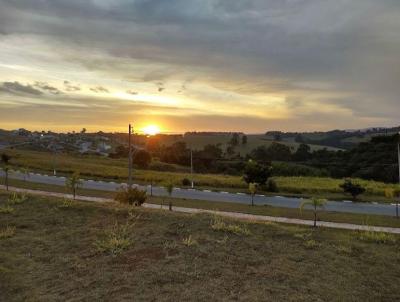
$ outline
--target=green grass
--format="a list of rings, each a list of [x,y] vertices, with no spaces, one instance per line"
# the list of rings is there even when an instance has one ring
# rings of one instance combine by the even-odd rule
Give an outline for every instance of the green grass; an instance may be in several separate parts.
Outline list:
[[[63,199],[30,197],[27,202],[16,205],[16,214],[0,218],[0,231],[12,226],[15,233],[0,240],[0,301],[137,301],[236,301],[399,301],[398,287],[400,254],[398,237],[392,242],[380,242],[361,240],[356,232],[283,225],[272,223],[252,223],[227,219],[222,220],[225,225],[240,225],[250,232],[245,234],[235,234],[225,231],[212,230],[213,215],[189,215],[157,210],[132,209],[114,204],[101,204],[74,202],[67,208],[58,208]],[[115,246],[122,246],[108,239],[115,237],[130,241],[116,252],[111,252]],[[0,193],[0,206],[7,203],[8,195]],[[133,219],[135,227],[120,231],[120,226],[130,225]],[[101,248],[95,243],[106,241]]]
[[[82,177],[93,179],[104,179],[109,180],[126,181],[128,174],[126,160],[106,158],[94,156],[85,156],[61,154],[57,156],[56,164],[57,170],[60,175],[67,175],[76,171],[80,171]],[[323,177],[274,177],[279,189],[278,195],[309,197],[316,196],[337,200],[349,199],[350,197],[344,194],[339,186],[344,180]],[[13,158],[11,162],[15,167],[28,167],[33,171],[37,171],[51,174],[53,170],[53,162],[50,153],[18,150],[8,151]],[[197,187],[202,188],[230,191],[236,191],[247,192],[247,185],[240,176],[221,175],[211,174],[194,174],[194,179]],[[177,186],[181,186],[184,178],[191,178],[190,173],[169,172],[165,172],[146,170],[139,170],[135,169],[133,175],[135,182],[140,184],[149,183],[151,179],[155,184],[170,182]],[[394,202],[391,200],[387,200],[384,196],[385,189],[394,187],[394,185],[386,184],[379,182],[356,179],[355,182],[361,183],[366,189],[366,193],[360,196],[360,201]]]

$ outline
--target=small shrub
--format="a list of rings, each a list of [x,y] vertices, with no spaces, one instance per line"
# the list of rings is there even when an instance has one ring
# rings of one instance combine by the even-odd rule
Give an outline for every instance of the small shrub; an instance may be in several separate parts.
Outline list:
[[[314,249],[319,247],[321,245],[318,242],[312,239],[310,239],[304,242],[304,246],[308,249]]]
[[[100,239],[95,242],[95,246],[98,252],[110,254],[114,256],[120,254],[124,250],[131,246],[133,243],[129,237],[130,233],[130,224],[120,225],[116,224],[113,228],[105,232],[104,238]]]
[[[178,243],[177,245],[176,241],[165,241],[163,245],[163,248],[168,250],[170,250],[168,249],[173,250],[178,248]]]
[[[27,200],[27,195],[23,193],[19,193],[13,192],[15,193],[12,193],[10,197],[9,197],[7,202],[12,205],[21,204]]]
[[[269,192],[273,192],[275,193],[279,191],[278,186],[275,180],[271,179],[269,179],[266,184],[266,190]]]
[[[196,240],[192,238],[192,237],[190,234],[189,236],[183,239],[182,242],[184,245],[188,247],[193,246],[198,244]]]
[[[352,248],[347,246],[340,245],[335,247],[337,252],[341,254],[348,255],[354,254],[353,253],[353,252]]]
[[[0,214],[10,214],[14,212],[14,208],[10,207],[12,206],[6,205],[8,206],[0,206]]]
[[[146,191],[141,190],[136,188],[123,188],[116,194],[115,199],[117,201],[123,204],[127,204],[136,206],[140,206],[145,202],[147,198]]]
[[[396,237],[393,235],[388,233],[378,232],[368,231],[364,231],[366,232],[359,232],[357,236],[358,238],[359,239],[363,241],[376,243],[381,244],[395,244],[396,242]]]
[[[298,239],[305,240],[309,240],[311,238],[312,234],[307,232],[308,233],[295,233],[293,236]]]
[[[3,239],[10,238],[14,236],[16,232],[16,228],[14,227],[7,226],[5,229],[1,230],[0,231],[0,239]]]
[[[182,181],[182,185],[185,186],[190,186],[191,185],[191,181],[187,178],[183,178]]]
[[[60,205],[58,207],[63,209],[70,208],[74,205],[74,201],[70,199],[64,198]]]
[[[225,232],[232,233],[236,235],[250,235],[250,232],[246,226],[245,226],[230,224],[225,223],[220,217],[215,217],[211,223],[211,228],[215,231],[220,231]]]

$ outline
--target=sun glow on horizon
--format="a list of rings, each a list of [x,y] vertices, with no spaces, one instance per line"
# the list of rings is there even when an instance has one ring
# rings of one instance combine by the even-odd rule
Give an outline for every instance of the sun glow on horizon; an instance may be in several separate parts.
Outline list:
[[[159,127],[157,125],[151,124],[152,125],[148,125],[142,128],[141,127],[141,132],[142,132],[147,135],[156,135],[160,133],[161,131]]]

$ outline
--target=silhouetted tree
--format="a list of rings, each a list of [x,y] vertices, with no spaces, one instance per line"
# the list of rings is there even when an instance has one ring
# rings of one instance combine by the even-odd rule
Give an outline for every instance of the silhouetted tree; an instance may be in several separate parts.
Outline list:
[[[255,183],[260,185],[264,185],[267,181],[270,176],[272,171],[272,167],[268,165],[261,165],[254,161],[250,160],[246,165],[244,171],[243,179],[244,179],[246,183],[250,184],[251,183]]]
[[[340,186],[346,194],[347,193],[351,194],[354,200],[356,200],[359,195],[365,192],[366,189],[359,184],[357,184],[353,183],[350,179],[346,179],[344,183],[340,185]]]
[[[133,163],[139,167],[140,168],[144,169],[148,168],[149,164],[150,164],[152,159],[151,155],[148,151],[144,150],[137,150],[133,155]]]

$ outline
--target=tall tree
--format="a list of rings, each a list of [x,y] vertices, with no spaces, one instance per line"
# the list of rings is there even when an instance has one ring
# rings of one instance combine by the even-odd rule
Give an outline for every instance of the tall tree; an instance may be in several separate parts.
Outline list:
[[[239,134],[237,133],[233,133],[230,141],[229,144],[233,146],[237,146],[239,143]]]
[[[265,184],[272,173],[272,167],[269,165],[262,165],[257,163],[257,162],[250,160],[246,165],[244,171],[243,179],[244,179],[246,183],[250,184],[251,183],[255,183],[261,185],[265,185]]]
[[[144,150],[137,150],[133,155],[133,163],[137,165],[140,168],[144,169],[148,168],[149,164],[150,164],[152,159],[151,155],[148,151]]]

